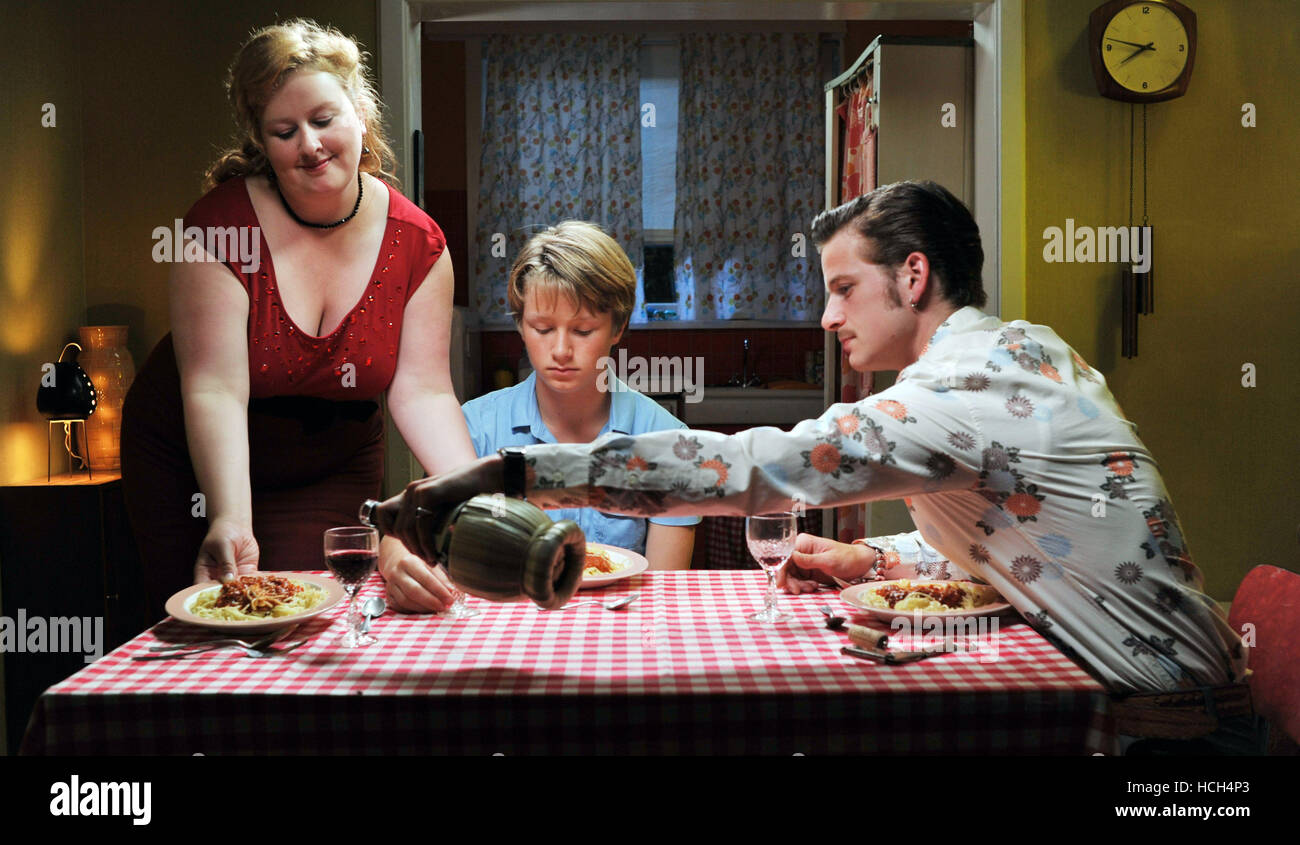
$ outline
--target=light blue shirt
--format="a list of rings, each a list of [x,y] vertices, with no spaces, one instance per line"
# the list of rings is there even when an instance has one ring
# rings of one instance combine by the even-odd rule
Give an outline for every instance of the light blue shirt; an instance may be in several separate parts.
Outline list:
[[[541,443],[553,444],[557,442],[541,418],[536,395],[536,373],[519,384],[493,392],[465,403],[462,408],[476,452],[480,457],[492,454],[504,446],[529,446]],[[631,435],[671,429],[686,429],[686,425],[648,397],[631,389],[611,373],[609,380],[611,400],[609,417],[597,437],[616,432]],[[546,510],[553,520],[569,519],[579,523],[588,541],[620,547],[644,554],[647,530],[646,518],[608,514],[589,507]],[[681,517],[652,517],[649,521],[657,524],[679,526],[696,525],[702,520],[697,516]]]

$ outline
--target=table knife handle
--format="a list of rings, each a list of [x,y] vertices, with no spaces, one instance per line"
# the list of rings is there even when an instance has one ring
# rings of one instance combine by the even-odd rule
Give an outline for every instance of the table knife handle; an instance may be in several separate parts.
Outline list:
[[[861,659],[867,659],[883,663],[888,662],[886,654],[872,651],[852,646],[845,646],[840,649],[842,654]]]

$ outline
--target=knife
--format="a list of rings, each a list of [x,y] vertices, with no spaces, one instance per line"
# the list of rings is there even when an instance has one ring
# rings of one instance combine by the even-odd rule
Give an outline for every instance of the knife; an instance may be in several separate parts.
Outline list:
[[[841,653],[855,658],[872,660],[891,665],[918,661],[944,653],[941,651],[909,651],[903,652],[877,651],[850,646],[841,647]]]

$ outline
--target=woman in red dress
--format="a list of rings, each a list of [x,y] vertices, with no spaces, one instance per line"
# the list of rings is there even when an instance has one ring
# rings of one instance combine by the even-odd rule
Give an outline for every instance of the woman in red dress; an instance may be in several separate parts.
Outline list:
[[[263,569],[321,569],[323,530],[355,523],[358,504],[379,494],[383,471],[383,415],[377,399],[386,391],[389,411],[417,459],[429,472],[440,473],[475,457],[450,379],[448,359],[453,283],[451,263],[440,227],[390,185],[391,148],[382,133],[379,103],[357,44],[339,32],[300,20],[263,28],[246,41],[232,65],[228,90],[244,138],[207,172],[206,193],[185,216],[186,239],[201,237],[202,248],[186,245],[187,260],[174,265],[169,282],[172,331],[150,355],[126,399],[122,431],[122,472],[128,511],[140,548],[151,609],[188,583]],[[451,601],[452,587],[441,569],[431,569],[394,540],[384,540],[380,565],[396,608],[441,607]]]

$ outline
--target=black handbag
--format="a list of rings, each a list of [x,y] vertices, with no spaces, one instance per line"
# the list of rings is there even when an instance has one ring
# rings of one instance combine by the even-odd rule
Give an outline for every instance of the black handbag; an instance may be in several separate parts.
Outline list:
[[[41,383],[37,395],[37,409],[50,421],[83,420],[93,414],[98,399],[93,382],[83,368],[75,360],[67,361],[62,360],[67,348],[74,346],[81,352],[81,346],[74,342],[66,345],[61,352],[58,361],[44,367],[53,367],[52,371],[43,368]]]

